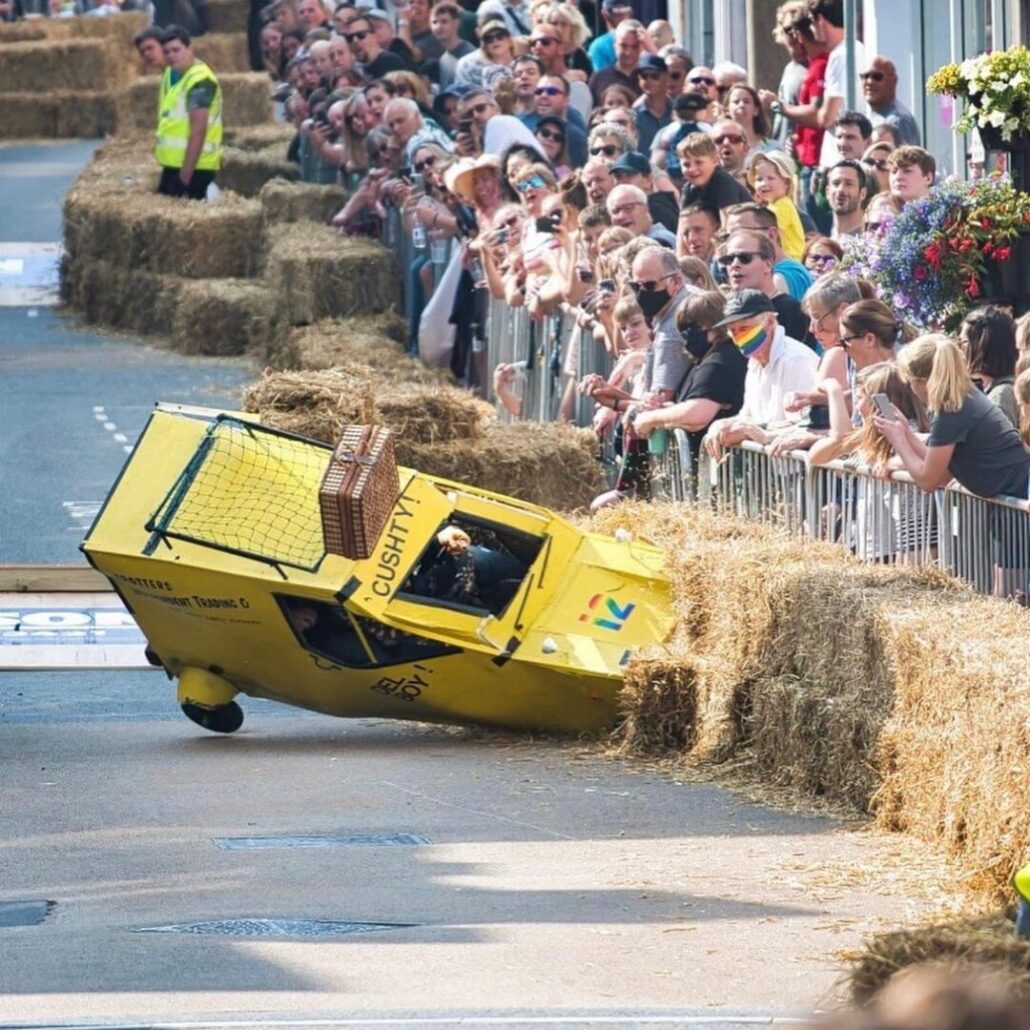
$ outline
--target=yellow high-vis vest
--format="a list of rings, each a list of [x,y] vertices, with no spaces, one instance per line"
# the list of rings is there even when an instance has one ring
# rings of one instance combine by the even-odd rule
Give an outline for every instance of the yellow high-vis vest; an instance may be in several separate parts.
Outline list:
[[[216,85],[215,97],[208,112],[208,121],[202,150],[196,164],[196,170],[214,171],[220,168],[222,137],[222,92],[217,78],[209,67],[201,61],[194,61],[175,85],[171,83],[172,68],[165,68],[161,81],[155,153],[156,160],[162,167],[179,168],[183,166],[190,133],[190,126],[186,102],[188,91],[200,82],[209,81]]]

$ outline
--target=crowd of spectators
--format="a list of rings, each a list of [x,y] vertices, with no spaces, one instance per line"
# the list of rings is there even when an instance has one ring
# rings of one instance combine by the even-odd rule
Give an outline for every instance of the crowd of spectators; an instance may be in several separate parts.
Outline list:
[[[592,399],[598,435],[615,437],[623,471],[602,504],[647,491],[646,441],[656,430],[680,427],[717,459],[729,445],[750,438],[780,451],[814,448],[816,460],[854,451],[881,467],[904,468],[927,490],[954,478],[979,494],[1026,496],[1030,462],[1026,377],[1017,381],[1016,327],[1009,313],[993,307],[973,312],[958,339],[912,336],[865,283],[841,271],[847,237],[873,232],[935,185],[936,161],[921,143],[918,122],[899,100],[897,68],[856,44],[856,89],[847,89],[842,0],[790,0],[778,9],[775,36],[787,58],[778,92],[753,88],[747,70],[731,63],[697,66],[664,20],[640,21],[639,2],[601,0],[599,34],[578,4],[543,0],[495,0],[465,5],[443,0],[395,4],[340,3],[331,11],[316,0],[273,0],[262,35],[265,62],[297,134],[291,151],[308,182],[344,182],[351,195],[333,221],[342,233],[382,237],[391,221],[411,247],[405,271],[412,346],[445,338],[454,374],[518,417],[520,367],[484,367],[489,301],[523,309],[538,323],[560,313],[574,326],[560,360],[560,418],[571,418],[582,395]],[[577,375],[598,353],[607,356],[611,374]],[[892,407],[874,408],[873,393],[890,397]]]
[[[996,306],[974,310],[957,337],[914,335],[864,282],[845,270],[848,237],[879,232],[906,205],[928,194],[937,179],[936,159],[920,145],[919,125],[898,98],[898,72],[890,61],[856,47],[856,90],[847,89],[842,0],[789,0],[778,9],[775,36],[787,57],[778,93],[754,88],[745,69],[731,63],[697,66],[664,20],[641,21],[641,2],[600,0],[600,34],[581,4],[543,0],[343,2],[331,10],[319,0],[274,0],[263,12],[262,53],[286,117],[297,127],[290,153],[307,182],[345,184],[349,198],[332,221],[341,233],[387,238],[403,256],[411,350],[440,348],[457,378],[519,417],[521,367],[486,364],[490,304],[521,310],[538,325],[557,315],[573,326],[551,371],[560,380],[558,416],[570,420],[588,397],[594,406],[593,426],[621,456],[619,480],[599,505],[648,492],[647,439],[661,429],[683,428],[695,450],[720,459],[728,445],[751,439],[779,452],[809,450],[816,464],[849,453],[883,470],[904,469],[928,491],[953,479],[980,495],[1026,497],[1030,470],[1030,388],[1025,328]]]

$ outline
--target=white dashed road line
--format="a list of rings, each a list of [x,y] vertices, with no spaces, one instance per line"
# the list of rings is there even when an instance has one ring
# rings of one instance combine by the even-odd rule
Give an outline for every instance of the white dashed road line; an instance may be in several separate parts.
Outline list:
[[[92,408],[93,415],[96,421],[102,423],[105,430],[111,433],[114,441],[123,445],[121,450],[128,454],[132,452],[133,448],[125,434],[118,431],[118,426],[109,417],[106,411],[106,407],[101,405],[94,405]]]

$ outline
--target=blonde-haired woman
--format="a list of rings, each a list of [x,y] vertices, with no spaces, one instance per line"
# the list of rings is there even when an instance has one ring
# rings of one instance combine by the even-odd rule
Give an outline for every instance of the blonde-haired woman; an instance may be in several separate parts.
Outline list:
[[[841,456],[850,455],[868,465],[880,479],[887,473],[894,448],[874,425],[875,395],[885,395],[914,431],[925,433],[927,428],[924,407],[904,380],[894,360],[884,360],[860,369],[855,376],[853,398],[861,423],[856,427],[848,408],[843,388],[837,379],[826,379],[820,385],[828,400],[830,433],[816,442],[808,452],[807,459],[811,466],[821,466]],[[849,542],[860,559],[883,561],[890,560],[917,561],[929,554],[936,542],[932,497],[927,495],[912,496],[911,492],[864,478],[859,480],[855,508],[855,533]],[[836,518],[840,510],[832,506],[821,515]]]
[[[902,413],[892,406],[892,416],[875,414],[875,427],[889,442],[916,483],[925,490],[935,490],[953,479],[972,493],[985,497],[1005,495],[1026,499],[1030,477],[1030,452],[1003,412],[978,390],[970,377],[963,352],[952,339],[939,333],[922,336],[903,347],[897,359],[900,373],[930,412],[929,436],[925,441],[912,430]]]

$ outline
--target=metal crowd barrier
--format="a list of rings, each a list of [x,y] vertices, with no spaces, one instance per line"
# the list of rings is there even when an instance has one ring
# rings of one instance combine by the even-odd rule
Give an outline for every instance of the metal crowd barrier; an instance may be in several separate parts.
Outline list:
[[[726,449],[722,462],[716,463],[702,450],[696,471],[691,462],[688,436],[681,430],[673,430],[664,454],[652,456],[652,494],[658,499],[701,502],[738,516],[772,522],[807,538],[837,542],[863,560],[896,564],[935,565],[968,582],[976,591],[1004,596],[1030,596],[1030,502],[1018,498],[980,498],[955,485],[929,493],[917,486],[905,472],[894,472],[887,479],[874,476],[864,466],[848,461],[835,461],[820,467],[809,467],[802,451],[774,457],[764,447],[748,441]]]

